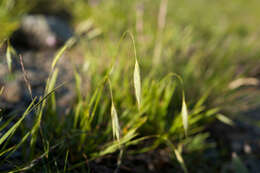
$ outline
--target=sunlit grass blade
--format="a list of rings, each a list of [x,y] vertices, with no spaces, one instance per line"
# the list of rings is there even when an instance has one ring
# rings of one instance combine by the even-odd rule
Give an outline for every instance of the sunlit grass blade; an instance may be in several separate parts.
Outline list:
[[[47,98],[53,94],[58,88],[62,87],[65,83],[60,84],[60,85],[55,88],[54,88],[56,81],[56,80],[58,73],[58,69],[55,69],[53,75],[47,81],[46,87],[45,90],[45,96],[34,106],[37,106],[39,109],[37,116],[36,121],[33,127],[31,132],[32,134],[32,136],[30,144],[33,151],[33,147],[36,142],[37,138],[37,133],[40,126],[42,120],[43,112],[47,102]],[[55,102],[54,103],[55,105]]]
[[[60,48],[58,52],[56,54],[52,63],[51,68],[53,70],[58,61],[66,50],[72,46],[76,41],[77,40],[73,37],[69,39],[62,48]]]
[[[57,78],[59,71],[58,67],[57,69],[56,67],[52,75],[52,77],[49,83],[47,91],[49,93],[52,91],[55,86]],[[54,110],[55,112],[56,108],[56,103],[55,94],[54,92],[51,96],[51,102],[52,110]]]
[[[188,130],[188,113],[187,106],[186,104],[184,91],[183,90],[182,101],[182,108],[181,113],[183,124],[184,129],[185,133],[186,137],[187,136]]]

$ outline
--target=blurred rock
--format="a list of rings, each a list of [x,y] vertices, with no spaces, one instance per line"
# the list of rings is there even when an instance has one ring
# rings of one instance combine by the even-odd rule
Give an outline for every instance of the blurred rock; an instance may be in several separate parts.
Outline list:
[[[72,36],[73,36],[73,32],[67,22],[59,18],[54,16],[34,15],[29,15],[24,17],[23,17],[21,21],[21,25],[18,31],[15,32],[11,40],[12,40],[12,44],[16,47],[42,48],[53,48],[63,44],[66,41]]]
[[[19,58],[14,56],[12,64],[12,73],[9,72],[5,61],[0,62],[0,87],[5,85],[5,91],[4,95],[0,96],[0,108],[10,111],[15,111],[19,110],[24,111],[27,106],[31,103],[31,97],[28,88],[24,79],[24,75],[21,66]],[[44,92],[46,84],[47,79],[51,71],[51,65],[56,52],[56,50],[50,49],[48,50],[26,51],[21,53],[25,70],[32,90],[32,96],[39,98],[44,96]],[[62,87],[55,91],[57,110],[59,115],[63,115],[68,112],[71,108],[77,96],[75,87],[74,68],[78,66],[83,64],[81,57],[74,55],[72,60],[69,56],[70,55],[65,53],[62,58],[58,61],[57,66],[59,69],[58,77],[56,81],[56,86],[65,83]],[[86,86],[86,83],[88,83],[87,77],[82,80],[82,86]],[[86,87],[82,87],[82,93],[87,93]],[[77,62],[73,59],[77,56]]]

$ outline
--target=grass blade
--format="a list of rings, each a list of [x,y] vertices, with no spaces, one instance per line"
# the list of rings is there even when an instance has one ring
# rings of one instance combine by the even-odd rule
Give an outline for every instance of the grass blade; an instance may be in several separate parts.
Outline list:
[[[14,116],[10,118],[0,126],[0,132],[11,123],[11,121],[16,117]]]
[[[72,46],[76,41],[76,39],[72,37],[72,38],[69,39],[61,49],[60,47],[60,49],[56,54],[52,63],[51,68],[53,70],[58,61],[66,50]]]
[[[9,158],[20,146],[24,143],[31,133],[29,132],[28,131],[26,135],[24,135],[24,136],[20,142],[16,145],[14,146],[12,150],[5,159]]]
[[[24,119],[29,113],[31,108],[33,105],[36,99],[34,99],[24,113],[20,119],[6,132],[0,139],[0,145],[12,134],[14,133]]]
[[[67,150],[65,158],[64,169],[63,173],[64,172],[65,173],[66,172],[68,159],[69,150]]]

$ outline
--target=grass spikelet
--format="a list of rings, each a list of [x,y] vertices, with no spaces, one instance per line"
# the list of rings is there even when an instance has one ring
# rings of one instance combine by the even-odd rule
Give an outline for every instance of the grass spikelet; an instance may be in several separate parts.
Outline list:
[[[137,57],[135,61],[134,76],[134,83],[135,93],[139,109],[140,109],[141,103],[141,83],[140,70],[139,65],[137,59]]]
[[[12,70],[12,64],[11,51],[11,47],[9,39],[7,42],[7,45],[6,58],[9,71],[10,73]]]
[[[181,113],[183,124],[184,129],[185,133],[186,137],[187,136],[188,128],[188,113],[187,106],[186,104],[184,91],[183,90],[182,101],[182,109]]]
[[[111,100],[112,104],[111,102],[111,111],[112,127],[113,135],[114,139],[116,139],[119,143],[120,139],[120,128],[118,119],[118,115],[115,107],[114,104],[112,89],[111,81],[108,79],[109,86],[110,90]]]

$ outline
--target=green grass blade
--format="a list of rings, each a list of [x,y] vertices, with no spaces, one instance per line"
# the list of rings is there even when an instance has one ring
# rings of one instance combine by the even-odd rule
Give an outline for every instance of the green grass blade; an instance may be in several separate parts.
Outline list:
[[[0,153],[0,157],[5,154],[11,151],[16,147],[14,146],[11,147],[5,150]]]
[[[56,65],[58,61],[66,50],[72,46],[76,41],[77,40],[73,37],[69,39],[62,48],[60,48],[58,52],[56,54],[52,63],[51,67],[52,71]]]
[[[68,158],[69,150],[67,150],[65,158],[64,168],[63,172],[66,173],[67,166]]]
[[[20,119],[6,132],[0,139],[0,145],[12,134],[14,133],[24,119],[29,113],[31,108],[33,105],[36,99],[34,99],[24,113]]]
[[[10,118],[5,122],[5,123],[0,126],[0,132],[6,127],[10,124],[10,122],[16,117],[14,116]]]
[[[12,149],[11,153],[9,153],[7,157],[6,158],[6,159],[10,157],[20,146],[24,143],[31,133],[29,132],[25,135],[24,136],[20,142],[18,144],[14,146],[13,151]]]

